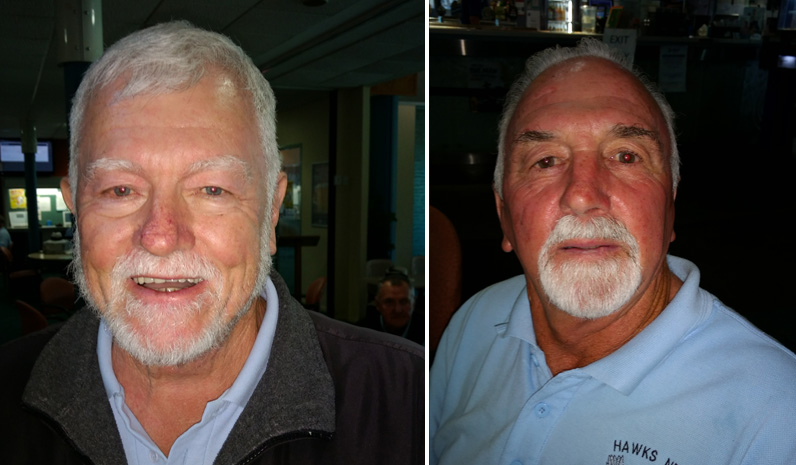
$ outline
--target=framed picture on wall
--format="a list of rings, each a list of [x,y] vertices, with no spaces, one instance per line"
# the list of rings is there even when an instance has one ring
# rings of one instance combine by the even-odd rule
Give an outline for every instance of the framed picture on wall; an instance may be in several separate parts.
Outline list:
[[[278,233],[282,236],[301,236],[301,186],[302,182],[301,177],[301,144],[292,144],[280,148],[283,163],[282,167],[287,177],[287,188],[284,200],[280,210],[280,217],[278,225]]]
[[[328,206],[329,184],[328,162],[321,163],[312,163],[312,203],[311,222],[313,227],[328,227]]]

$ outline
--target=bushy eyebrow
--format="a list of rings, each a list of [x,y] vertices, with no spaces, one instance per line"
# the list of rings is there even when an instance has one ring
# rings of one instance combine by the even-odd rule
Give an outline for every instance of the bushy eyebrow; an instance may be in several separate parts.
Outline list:
[[[658,132],[637,126],[617,124],[609,131],[613,136],[622,139],[648,139],[654,142],[658,146],[659,150],[663,151],[663,144]],[[554,133],[546,131],[529,130],[522,133],[513,141],[516,143],[543,142],[552,140],[556,137]]]
[[[245,161],[231,155],[227,155],[207,160],[201,160],[193,163],[189,168],[188,175],[192,175],[203,171],[214,170],[222,170],[235,172],[244,178],[246,182],[252,181],[252,174],[251,165]],[[140,173],[142,169],[138,165],[128,160],[107,158],[100,158],[90,163],[85,170],[85,176],[87,180],[91,180],[98,172],[117,171],[124,171],[132,173]]]
[[[188,171],[189,175],[204,171],[213,170],[219,170],[236,172],[245,178],[246,182],[252,181],[252,168],[249,163],[237,157],[231,155],[227,155],[207,160],[203,160],[195,162],[191,165]]]
[[[84,173],[85,178],[90,181],[98,172],[105,171],[124,171],[136,173],[140,172],[140,167],[128,160],[107,158],[100,158],[88,164]]]
[[[648,139],[655,142],[661,152],[663,151],[663,145],[658,132],[637,126],[631,126],[618,124],[611,129],[611,133],[618,138],[625,139]]]
[[[552,132],[531,130],[522,133],[516,138],[514,142],[542,142],[551,140],[555,138],[555,136]]]

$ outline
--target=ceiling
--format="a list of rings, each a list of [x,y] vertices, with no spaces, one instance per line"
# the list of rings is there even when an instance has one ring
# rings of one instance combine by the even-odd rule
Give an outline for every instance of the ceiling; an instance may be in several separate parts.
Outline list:
[[[185,19],[198,26],[227,34],[249,54],[273,87],[277,98],[277,111],[299,105],[335,89],[369,86],[412,75],[417,76],[422,100],[425,62],[425,35],[427,16],[424,2],[405,0],[331,0],[319,6],[306,6],[299,0],[102,0],[103,43],[106,47],[129,33],[154,24],[174,19]],[[55,40],[56,4],[65,0],[0,0],[0,137],[19,137],[22,121],[33,121],[39,139],[66,138],[66,102],[63,70],[57,65]]]

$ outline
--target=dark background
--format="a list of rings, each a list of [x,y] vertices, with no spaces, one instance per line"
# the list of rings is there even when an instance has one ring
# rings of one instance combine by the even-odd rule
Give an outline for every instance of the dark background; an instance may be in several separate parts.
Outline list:
[[[653,82],[658,78],[660,46],[683,45],[688,47],[686,92],[665,94],[677,115],[676,124],[682,167],[676,203],[675,240],[669,252],[694,262],[701,270],[701,286],[791,349],[796,348],[796,335],[790,318],[795,306],[790,295],[795,275],[792,266],[796,257],[790,225],[796,214],[794,136],[796,132],[796,70],[777,68],[776,57],[784,53],[795,54],[789,40],[762,41],[640,37],[634,62]],[[463,300],[488,285],[523,272],[515,256],[500,250],[501,233],[490,188],[496,154],[497,124],[505,90],[521,71],[525,59],[536,51],[557,44],[574,45],[576,35],[494,31],[430,30],[429,47],[429,180],[429,203],[450,217],[460,237],[463,253]],[[490,83],[475,82],[471,70],[484,66],[498,73]]]

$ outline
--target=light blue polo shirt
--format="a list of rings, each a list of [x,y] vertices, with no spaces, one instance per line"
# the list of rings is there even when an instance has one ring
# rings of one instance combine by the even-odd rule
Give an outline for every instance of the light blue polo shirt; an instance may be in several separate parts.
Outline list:
[[[173,464],[190,465],[212,464],[266,369],[277,323],[278,309],[278,299],[275,287],[269,277],[263,296],[266,301],[266,312],[251,352],[236,380],[219,398],[208,403],[201,420],[176,439],[167,458],[158,448],[125,403],[124,390],[118,381],[113,370],[111,358],[112,336],[103,320],[100,324],[97,348],[100,370],[122,441],[129,465]]]
[[[675,298],[649,326],[614,353],[585,367],[563,372],[552,378],[543,353],[536,344],[524,276],[518,276],[485,289],[466,302],[453,317],[438,348],[430,376],[430,464],[660,465],[796,464],[796,356],[699,287],[699,271],[693,263],[669,255],[669,268],[685,282]]]

